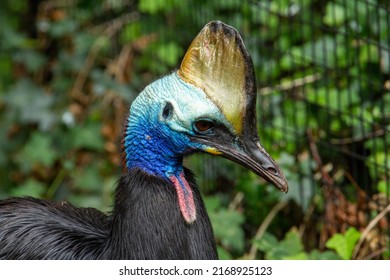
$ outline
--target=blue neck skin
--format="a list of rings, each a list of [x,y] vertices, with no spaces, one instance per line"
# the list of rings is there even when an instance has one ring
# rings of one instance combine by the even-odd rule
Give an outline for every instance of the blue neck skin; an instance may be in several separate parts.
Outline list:
[[[186,152],[185,146],[187,141],[186,137],[178,135],[170,137],[166,130],[169,129],[163,125],[159,127],[150,123],[141,117],[137,121],[136,123],[129,123],[128,129],[126,133],[125,141],[126,161],[127,167],[128,169],[137,168],[141,169],[150,174],[165,178],[170,175],[177,175],[183,171],[182,162],[183,164],[183,157]]]
[[[129,169],[138,168],[150,174],[166,179],[173,175],[178,177],[183,170],[183,157],[193,152],[199,145],[191,142],[186,133],[174,131],[162,120],[162,112],[167,93],[174,91],[180,90],[180,82],[176,86],[174,81],[171,87],[173,77],[169,76],[155,82],[141,93],[132,104],[125,134],[124,143],[126,158],[126,167]]]

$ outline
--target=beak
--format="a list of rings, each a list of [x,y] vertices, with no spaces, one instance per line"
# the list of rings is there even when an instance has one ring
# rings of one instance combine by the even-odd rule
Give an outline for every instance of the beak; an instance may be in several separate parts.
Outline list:
[[[268,154],[257,139],[253,140],[246,140],[243,144],[225,147],[219,147],[219,149],[222,153],[222,156],[236,162],[246,168],[252,171],[256,174],[262,177],[266,180],[271,183],[282,192],[288,192],[288,184],[280,168],[273,158]]]
[[[278,189],[283,192],[288,192],[288,184],[286,178],[285,178],[281,169],[275,161],[261,145],[257,137],[253,138],[235,138],[224,133],[218,137],[212,137],[208,139],[197,139],[201,142],[212,148],[205,151],[215,155],[219,155],[235,162],[252,171],[274,185]]]

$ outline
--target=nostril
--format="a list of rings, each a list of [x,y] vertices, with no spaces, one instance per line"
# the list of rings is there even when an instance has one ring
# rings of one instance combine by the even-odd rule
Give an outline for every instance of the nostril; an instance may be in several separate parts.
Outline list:
[[[259,143],[260,142],[249,142],[248,145],[248,150],[252,151],[253,153],[253,157],[261,164],[262,170],[267,172],[269,176],[270,175],[274,175],[278,177],[280,176],[280,172],[276,163],[274,163],[272,159],[264,149]],[[254,147],[250,145],[254,145],[252,144],[257,145]]]
[[[269,173],[277,174],[277,170],[273,167],[266,167],[267,171],[271,172]]]

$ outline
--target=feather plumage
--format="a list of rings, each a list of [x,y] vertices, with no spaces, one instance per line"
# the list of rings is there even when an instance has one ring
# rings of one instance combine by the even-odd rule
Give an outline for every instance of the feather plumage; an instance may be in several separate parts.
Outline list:
[[[213,259],[217,258],[215,243],[210,222],[197,186],[191,173],[186,169],[186,178],[192,188],[199,218],[190,226],[184,222],[179,210],[175,191],[170,184],[163,180],[137,169],[123,173],[118,183],[115,202],[112,213],[107,215],[92,208],[77,208],[68,203],[49,201],[31,198],[12,198],[0,201],[0,259]]]

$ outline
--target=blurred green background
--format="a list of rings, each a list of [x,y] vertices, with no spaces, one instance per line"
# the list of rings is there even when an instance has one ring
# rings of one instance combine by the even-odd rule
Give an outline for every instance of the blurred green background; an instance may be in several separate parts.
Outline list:
[[[257,176],[226,160],[204,155],[193,156],[185,162],[197,175],[215,231],[221,259],[390,259],[390,253],[390,93],[390,3],[385,0],[305,0],[251,1],[227,0],[223,1],[141,0],[3,0],[0,11],[0,198],[25,195],[57,200],[67,200],[80,207],[93,207],[109,212],[116,182],[121,171],[120,144],[123,124],[130,103],[147,84],[177,68],[190,42],[207,22],[218,19],[238,29],[254,61],[258,83],[258,124],[262,143],[283,168],[291,189],[287,195],[281,193]]]

